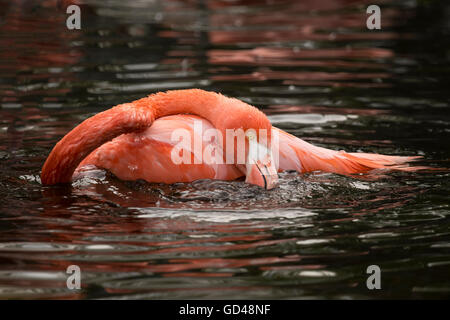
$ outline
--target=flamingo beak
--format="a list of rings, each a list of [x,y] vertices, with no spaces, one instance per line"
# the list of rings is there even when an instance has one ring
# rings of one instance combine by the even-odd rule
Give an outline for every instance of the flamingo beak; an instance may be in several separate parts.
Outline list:
[[[275,188],[278,184],[278,178],[277,169],[271,153],[266,147],[260,144],[255,143],[256,147],[256,152],[254,147],[250,146],[249,154],[247,159],[246,168],[246,183],[257,185],[264,188],[268,190]]]

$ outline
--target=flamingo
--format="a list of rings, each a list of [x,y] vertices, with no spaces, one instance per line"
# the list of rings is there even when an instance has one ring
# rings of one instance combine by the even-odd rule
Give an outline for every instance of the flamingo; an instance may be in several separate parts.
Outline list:
[[[365,153],[349,153],[342,151],[336,151],[312,145],[284,131],[272,126],[266,115],[255,107],[235,98],[230,98],[218,93],[195,89],[185,89],[157,93],[130,103],[121,104],[88,118],[72,130],[57,143],[44,163],[41,174],[42,185],[69,183],[91,166],[106,169],[122,180],[145,180],[149,182],[160,183],[190,182],[200,179],[234,180],[245,175],[245,182],[269,189],[276,187],[278,182],[278,171],[294,170],[300,173],[315,171],[321,171],[347,175],[366,172],[375,169],[389,169],[408,170],[406,163],[420,157],[391,156]],[[229,162],[174,163],[173,158],[173,150],[179,141],[174,141],[172,134],[176,129],[185,129],[193,135],[201,135],[209,129],[215,129],[225,136],[228,129],[236,130],[241,129],[244,134],[245,163]],[[212,147],[224,156],[241,151],[238,144],[230,145],[211,139],[201,146],[202,150]],[[195,150],[188,142],[183,149],[192,159],[196,157]],[[270,147],[276,135],[278,140],[278,159],[275,161],[273,148]],[[195,123],[200,123],[202,129],[198,133],[195,129]],[[266,137],[259,133],[266,129]],[[236,161],[234,154],[232,159]]]

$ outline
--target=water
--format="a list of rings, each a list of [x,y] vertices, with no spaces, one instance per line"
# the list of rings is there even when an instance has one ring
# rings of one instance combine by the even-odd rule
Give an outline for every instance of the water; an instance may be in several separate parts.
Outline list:
[[[82,29],[70,31],[65,28],[66,14],[49,1],[41,6],[15,0],[1,6],[0,61],[0,298],[276,298],[442,298],[450,296],[450,265],[449,154],[450,127],[449,104],[449,6],[443,1],[378,1],[382,8],[382,30],[370,31],[365,28],[365,1],[239,1],[107,1],[89,1],[82,8]],[[121,181],[103,170],[68,187],[42,187],[39,177],[41,167],[53,145],[79,122],[104,109],[162,90],[194,87],[216,91],[253,103],[267,113],[275,125],[307,141],[330,149],[424,156],[420,164],[442,169],[422,172],[375,172],[355,178],[325,173],[282,173],[280,188],[268,192],[241,182],[199,181],[189,184],[164,185]],[[66,268],[73,263],[81,267],[83,291],[73,291],[66,289]],[[367,267],[376,264],[382,270],[382,290],[367,290]]]

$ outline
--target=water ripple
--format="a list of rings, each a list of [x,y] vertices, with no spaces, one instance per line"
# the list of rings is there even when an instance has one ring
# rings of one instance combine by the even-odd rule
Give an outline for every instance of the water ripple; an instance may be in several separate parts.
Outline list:
[[[40,169],[53,145],[78,123],[107,108],[162,90],[199,87],[242,99],[265,111],[275,125],[309,142],[335,150],[425,156],[420,164],[448,169],[450,130],[448,84],[448,43],[443,22],[448,21],[448,5],[443,2],[383,1],[382,30],[368,31],[365,24],[366,1],[136,1],[132,2],[87,0],[83,2],[83,27],[75,32],[67,32],[65,11],[58,11],[53,1],[28,6],[22,1],[9,1],[3,10],[0,37],[0,160],[0,299],[43,299],[224,299],[305,299],[440,298],[448,296],[450,225],[448,196],[450,188],[448,171],[418,172],[375,171],[354,177],[315,172],[307,174],[281,173],[279,188],[268,192],[240,181],[201,181],[169,185],[121,181],[105,170],[93,169],[70,187],[40,185]],[[383,270],[381,292],[366,290],[366,267],[376,264]],[[77,264],[82,270],[82,290],[76,292],[66,289],[67,266]]]

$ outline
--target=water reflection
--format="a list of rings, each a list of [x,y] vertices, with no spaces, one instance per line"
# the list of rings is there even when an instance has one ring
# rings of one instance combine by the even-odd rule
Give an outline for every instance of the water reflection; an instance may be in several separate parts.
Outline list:
[[[242,99],[263,109],[274,124],[312,143],[332,149],[406,155],[425,155],[425,165],[448,167],[450,121],[448,117],[447,70],[441,66],[447,64],[445,31],[437,31],[430,36],[419,21],[434,21],[436,31],[445,19],[445,5],[436,3],[420,6],[407,2],[383,2],[383,30],[369,33],[365,28],[365,1],[154,1],[150,2],[84,1],[82,31],[67,32],[64,13],[54,0],[24,8],[24,2],[14,1],[1,9],[0,49],[0,162],[0,298],[378,298],[443,297],[448,295],[449,242],[448,175],[447,171],[393,173],[380,171],[354,177],[320,173],[299,175],[290,171],[281,175],[280,188],[266,193],[243,182],[199,181],[189,184],[164,185],[121,181],[103,170],[94,170],[71,186],[41,187],[39,177],[41,165],[56,141],[83,119],[111,106],[160,90],[195,87],[219,91]],[[365,286],[365,267],[375,263],[383,268],[383,292],[368,292]],[[65,288],[65,270],[70,263],[79,265],[83,273],[83,290],[76,293]]]

